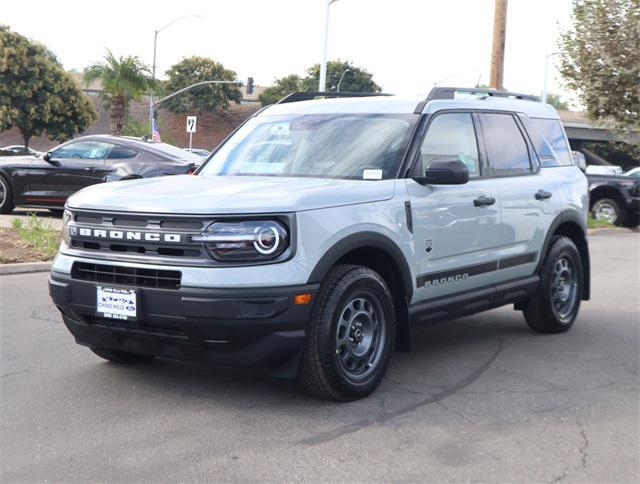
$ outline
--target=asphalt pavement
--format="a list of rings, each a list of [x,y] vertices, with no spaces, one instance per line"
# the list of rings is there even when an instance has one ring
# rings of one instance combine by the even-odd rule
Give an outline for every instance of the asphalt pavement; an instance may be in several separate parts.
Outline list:
[[[638,482],[640,478],[639,335],[640,311],[640,236],[630,233],[592,235],[593,300],[583,304],[576,326],[564,335],[538,335],[529,331],[520,313],[509,307],[418,329],[413,353],[395,354],[385,381],[374,395],[357,402],[340,404],[312,399],[291,382],[269,379],[257,372],[162,360],[127,368],[104,362],[85,348],[76,345],[48,298],[45,273],[0,276],[0,480],[5,483],[42,481],[63,482],[324,481]]]

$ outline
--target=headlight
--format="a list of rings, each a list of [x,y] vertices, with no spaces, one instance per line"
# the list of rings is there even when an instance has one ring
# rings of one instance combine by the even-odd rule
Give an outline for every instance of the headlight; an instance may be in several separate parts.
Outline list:
[[[205,243],[214,258],[223,261],[258,261],[275,259],[285,251],[289,245],[288,234],[284,225],[277,221],[270,220],[266,221],[253,221],[219,222],[213,223],[202,235],[192,236],[192,241]]]
[[[71,212],[69,210],[65,209],[63,213],[63,239],[66,245],[69,246],[71,242],[70,237],[68,226],[69,222],[73,221],[73,216]]]

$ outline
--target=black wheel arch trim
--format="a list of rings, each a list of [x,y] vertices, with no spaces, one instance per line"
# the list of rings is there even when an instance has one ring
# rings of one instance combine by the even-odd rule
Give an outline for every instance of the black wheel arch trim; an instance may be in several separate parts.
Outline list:
[[[372,248],[383,251],[390,256],[399,269],[406,296],[410,300],[413,293],[413,282],[410,269],[405,256],[400,248],[396,243],[386,236],[376,232],[367,231],[349,235],[335,243],[321,258],[314,267],[308,279],[307,283],[320,283],[332,267],[345,255],[357,249]]]
[[[549,251],[552,238],[558,228],[565,223],[572,223],[576,225],[580,228],[582,235],[582,240],[576,244],[582,260],[584,279],[584,286],[582,300],[590,300],[590,259],[587,238],[587,228],[586,221],[581,213],[575,210],[569,209],[565,209],[556,216],[548,229],[535,273],[539,275],[542,269],[543,264]]]

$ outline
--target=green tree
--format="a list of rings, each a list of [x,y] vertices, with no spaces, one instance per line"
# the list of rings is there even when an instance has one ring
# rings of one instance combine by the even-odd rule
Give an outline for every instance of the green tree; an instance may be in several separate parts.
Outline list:
[[[621,128],[640,129],[640,0],[573,0],[572,27],[562,35],[559,44],[566,55],[562,56],[560,72],[567,79],[569,87],[577,91],[591,118],[598,120],[612,119]]]
[[[555,108],[559,110],[565,110],[569,109],[568,104],[564,101],[562,100],[558,94],[548,93],[547,94],[547,103],[551,105]]]
[[[353,92],[380,93],[382,90],[380,86],[373,81],[373,76],[369,72],[362,68],[355,66],[349,61],[343,61],[339,59],[327,62],[327,68],[326,87],[327,91],[336,91],[340,79],[344,72],[344,77],[340,86],[340,91],[345,92]],[[307,74],[302,83],[304,91],[317,91],[319,86],[319,80],[320,66],[317,64],[307,69]]]
[[[230,102],[240,103],[242,94],[238,84],[210,84],[193,88],[166,101],[163,106],[175,113],[214,111],[218,109],[228,109]],[[172,93],[193,84],[203,81],[234,81],[237,77],[235,72],[226,68],[220,63],[205,57],[194,56],[183,59],[165,72],[169,78],[164,87],[167,93]]]
[[[103,62],[91,65],[85,69],[83,78],[86,84],[99,80],[106,95],[105,99],[107,106],[110,110],[111,128],[113,134],[118,135],[122,134],[127,122],[130,99],[139,100],[143,94],[152,90],[155,86],[152,80],[150,70],[138,57],[130,56],[117,58],[108,50]]]
[[[292,74],[276,80],[273,85],[265,89],[259,96],[259,100],[263,106],[273,104],[287,95],[291,93],[303,90],[302,85],[302,80],[297,74]]]
[[[373,76],[364,69],[355,66],[349,61],[334,60],[327,63],[327,91],[336,91],[341,78],[344,74],[340,88],[341,92],[356,92],[377,93],[381,92],[381,87],[373,81]],[[302,78],[295,74],[291,74],[276,80],[274,85],[264,90],[259,99],[263,106],[274,103],[293,92],[300,91],[317,91],[319,87],[319,63],[306,70],[306,76]]]
[[[0,25],[0,131],[15,127],[21,132],[26,147],[31,138],[44,133],[52,140],[64,141],[87,128],[98,117],[89,99],[81,90],[74,80],[61,66],[54,55],[41,44],[33,42],[21,35],[11,31],[7,26]]]

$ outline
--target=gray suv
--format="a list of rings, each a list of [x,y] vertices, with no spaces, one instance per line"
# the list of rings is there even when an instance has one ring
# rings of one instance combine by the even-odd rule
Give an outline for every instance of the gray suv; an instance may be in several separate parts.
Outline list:
[[[590,269],[586,227],[588,204],[586,177],[572,162],[567,140],[555,109],[533,97],[500,91],[438,87],[425,100],[341,93],[338,99],[308,99],[336,93],[295,93],[251,117],[219,146],[194,175],[96,185],[80,191],[68,200],[64,217],[64,239],[50,275],[50,293],[74,339],[105,359],[123,364],[143,361],[156,356],[264,368],[275,376],[295,377],[314,395],[336,400],[351,400],[367,396],[381,383],[394,350],[409,351],[415,324],[448,319],[509,304],[522,311],[530,328],[541,333],[567,332],[576,319],[581,300],[590,299]]]

